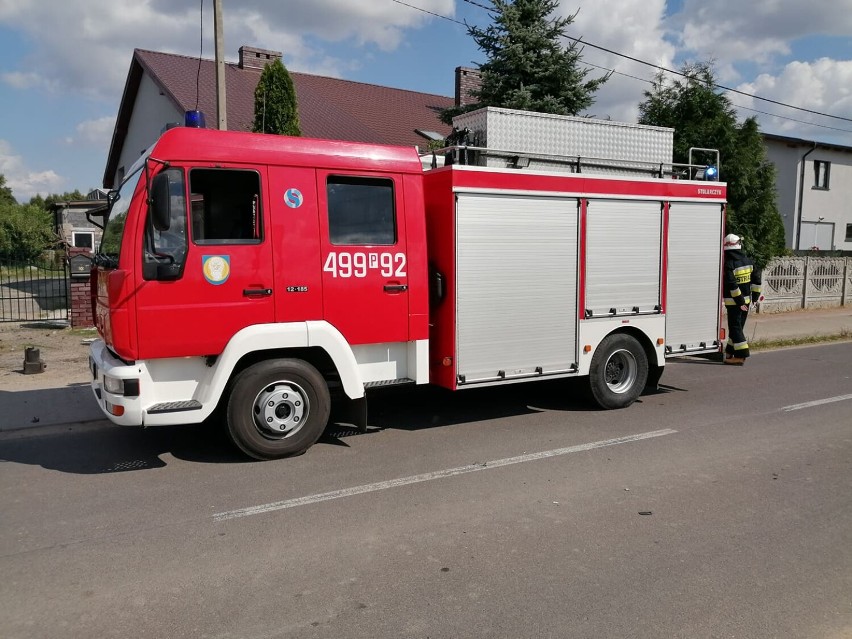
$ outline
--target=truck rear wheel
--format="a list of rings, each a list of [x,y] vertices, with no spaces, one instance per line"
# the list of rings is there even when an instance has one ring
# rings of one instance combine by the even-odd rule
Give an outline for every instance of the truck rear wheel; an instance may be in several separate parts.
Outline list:
[[[592,397],[599,406],[605,409],[623,408],[633,403],[640,395],[646,384],[648,376],[648,362],[644,350],[634,337],[624,334],[613,334],[605,338],[598,347],[592,359],[589,376],[589,385]]]
[[[327,424],[330,410],[330,394],[324,379],[313,366],[304,361],[292,359],[280,359],[260,362],[249,367],[237,375],[231,388],[227,406],[227,422],[230,436],[235,445],[252,458],[264,460],[296,455],[305,451],[321,436]]]

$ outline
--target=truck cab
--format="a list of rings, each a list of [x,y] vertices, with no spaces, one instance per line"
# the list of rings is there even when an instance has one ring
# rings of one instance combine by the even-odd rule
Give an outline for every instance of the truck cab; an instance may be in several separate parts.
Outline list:
[[[361,400],[370,384],[427,382],[428,301],[426,291],[426,255],[421,162],[414,149],[191,129],[168,130],[131,171],[116,196],[97,260],[96,321],[104,341],[93,346],[92,365],[96,395],[105,411],[117,422],[138,425],[200,422],[215,410],[227,384],[258,360],[279,353],[297,354],[325,379],[335,379],[349,400]],[[289,423],[262,435],[275,442],[305,429]]]

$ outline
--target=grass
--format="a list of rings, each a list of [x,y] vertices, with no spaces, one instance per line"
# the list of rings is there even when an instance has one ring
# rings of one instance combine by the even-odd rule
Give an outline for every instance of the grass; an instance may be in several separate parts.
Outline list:
[[[812,345],[852,340],[852,330],[843,328],[839,334],[816,335],[803,337],[768,340],[756,340],[748,342],[750,350],[755,351],[770,350],[795,346]]]

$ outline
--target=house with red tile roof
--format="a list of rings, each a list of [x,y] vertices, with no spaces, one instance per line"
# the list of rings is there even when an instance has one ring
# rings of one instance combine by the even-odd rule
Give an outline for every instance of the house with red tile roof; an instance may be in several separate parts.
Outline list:
[[[456,73],[456,98],[295,72],[290,72],[296,91],[302,136],[352,141],[416,146],[425,151],[429,139],[425,132],[434,132],[444,137],[451,129],[439,120],[440,111],[465,100],[459,93],[467,88],[470,69],[457,68]],[[159,136],[165,128],[183,123],[185,111],[197,109],[205,112],[209,126],[215,126],[216,116],[215,61],[159,52],[135,49],[120,105],[103,178],[104,188],[116,188],[132,164]],[[239,48],[239,62],[225,64],[227,124],[230,130],[250,131],[254,120],[254,91],[264,66],[282,53],[246,46]]]

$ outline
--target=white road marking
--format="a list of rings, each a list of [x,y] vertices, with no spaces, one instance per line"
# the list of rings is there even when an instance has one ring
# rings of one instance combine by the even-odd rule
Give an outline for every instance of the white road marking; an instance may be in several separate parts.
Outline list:
[[[788,412],[836,402],[852,399],[852,394],[848,394],[819,400],[788,406],[782,408],[782,412]]]
[[[250,507],[214,514],[212,519],[217,522],[297,507],[337,499],[460,475],[490,469],[596,449],[611,446],[629,443],[676,433],[672,428],[655,431],[606,440],[479,463],[369,484]]]

